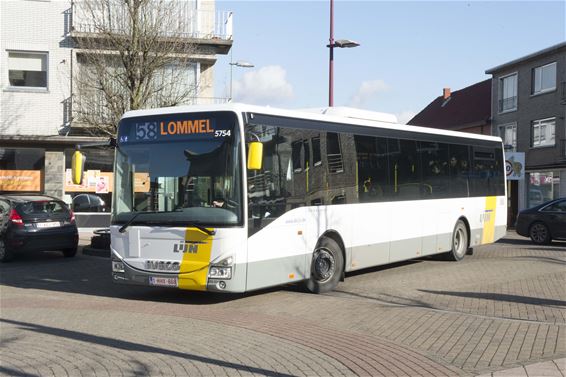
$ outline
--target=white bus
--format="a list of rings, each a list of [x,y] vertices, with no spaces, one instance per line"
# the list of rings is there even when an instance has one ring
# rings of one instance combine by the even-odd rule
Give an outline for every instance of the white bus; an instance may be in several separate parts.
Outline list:
[[[114,282],[206,291],[243,292],[284,284],[302,282],[312,292],[319,293],[334,289],[347,272],[435,254],[443,254],[456,261],[461,260],[472,247],[493,242],[506,233],[506,199],[503,148],[501,138],[395,124],[395,117],[359,111],[348,117],[335,108],[314,112],[282,110],[237,104],[130,111],[123,116],[118,128],[111,231],[112,274]]]

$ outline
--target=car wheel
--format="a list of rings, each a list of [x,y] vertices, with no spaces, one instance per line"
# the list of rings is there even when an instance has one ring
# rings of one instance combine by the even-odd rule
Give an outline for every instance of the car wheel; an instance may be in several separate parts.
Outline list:
[[[73,247],[75,248],[64,249],[63,252],[63,254],[65,258],[70,258],[75,256],[77,252],[77,247]]]
[[[314,251],[311,266],[311,272],[310,277],[305,284],[307,289],[313,293],[323,293],[331,291],[338,285],[344,268],[344,260],[341,248],[335,241],[329,238],[322,238]]]
[[[458,220],[454,228],[452,236],[452,246],[451,251],[446,254],[448,259],[454,261],[458,261],[462,260],[465,256],[468,249],[469,239],[467,229],[463,221],[462,220]]]
[[[548,228],[545,224],[540,222],[536,222],[530,226],[529,231],[529,235],[532,241],[536,244],[549,244],[551,241],[551,237],[550,232]]]
[[[13,255],[11,251],[7,248],[3,239],[0,239],[0,262],[8,262],[12,259]]]

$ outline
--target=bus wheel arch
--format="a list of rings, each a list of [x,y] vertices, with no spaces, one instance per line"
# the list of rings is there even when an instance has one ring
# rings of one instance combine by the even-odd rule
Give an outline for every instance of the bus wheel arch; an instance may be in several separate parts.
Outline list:
[[[310,268],[310,277],[305,282],[305,286],[311,293],[324,293],[333,290],[343,278],[344,274],[345,258],[344,246],[342,239],[337,233],[330,231],[325,233],[319,238],[312,255],[312,260]]]
[[[341,250],[344,262],[344,267],[342,273],[342,275],[344,275],[346,263],[346,258],[345,245],[342,239],[342,238],[338,232],[334,230],[328,230],[320,237],[317,243],[317,247],[323,238],[327,237],[332,239],[337,243]]]

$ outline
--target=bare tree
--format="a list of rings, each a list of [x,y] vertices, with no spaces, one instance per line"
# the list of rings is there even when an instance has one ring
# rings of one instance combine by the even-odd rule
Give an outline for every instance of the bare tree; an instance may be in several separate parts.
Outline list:
[[[73,122],[82,124],[92,133],[100,135],[115,135],[118,122],[124,112],[130,110],[177,105],[190,102],[198,93],[195,58],[197,51],[196,38],[196,13],[192,10],[191,1],[153,0],[82,0],[74,3],[75,29],[72,33],[75,37],[78,66],[73,75],[74,99]]]

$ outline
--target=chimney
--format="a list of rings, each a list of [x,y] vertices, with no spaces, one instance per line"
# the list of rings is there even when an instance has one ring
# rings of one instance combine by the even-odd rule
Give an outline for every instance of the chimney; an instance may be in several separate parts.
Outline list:
[[[450,88],[443,88],[443,97],[445,100],[449,98],[450,98],[451,94],[451,92]]]

